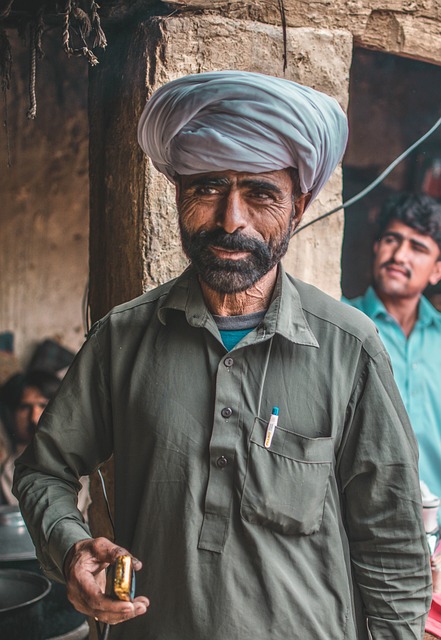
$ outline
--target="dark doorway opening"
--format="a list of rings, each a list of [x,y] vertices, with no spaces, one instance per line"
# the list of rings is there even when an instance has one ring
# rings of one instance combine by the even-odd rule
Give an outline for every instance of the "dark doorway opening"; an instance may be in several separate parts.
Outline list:
[[[389,54],[355,48],[351,70],[349,110],[350,135],[348,148],[343,163],[344,201],[360,191],[376,178],[394,159],[432,127],[441,115],[441,67],[426,63]],[[415,191],[428,193],[441,201],[441,126],[405,160],[397,166],[384,182],[356,204],[346,209],[343,247],[342,252],[342,291],[346,297],[351,298],[363,293],[371,281],[371,266],[372,246],[375,236],[375,218],[385,198],[390,194],[401,191]]]

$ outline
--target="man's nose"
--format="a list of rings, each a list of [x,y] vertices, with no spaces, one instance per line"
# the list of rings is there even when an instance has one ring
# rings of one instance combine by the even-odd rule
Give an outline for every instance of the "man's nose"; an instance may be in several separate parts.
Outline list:
[[[44,409],[41,406],[37,405],[33,405],[30,412],[30,419],[33,426],[36,427],[42,414]]]
[[[220,204],[217,214],[217,218],[216,222],[217,226],[223,228],[225,232],[231,234],[238,230],[244,229],[247,225],[248,218],[246,205],[238,192],[230,191],[225,197]]]
[[[396,247],[393,254],[394,260],[398,263],[404,263],[408,260],[409,256],[409,244],[405,241],[401,241]]]

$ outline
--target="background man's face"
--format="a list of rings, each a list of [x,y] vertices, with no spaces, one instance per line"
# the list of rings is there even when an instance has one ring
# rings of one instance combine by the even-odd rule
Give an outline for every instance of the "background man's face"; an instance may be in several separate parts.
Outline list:
[[[26,387],[23,392],[20,403],[15,411],[15,436],[18,443],[25,444],[29,443],[37,427],[38,422],[44,410],[48,403],[48,398],[42,395],[38,388],[30,387]]]
[[[177,200],[183,249],[201,277],[212,289],[226,294],[248,289],[273,268],[281,259],[287,250],[292,230],[301,217],[306,202],[305,195],[295,199],[292,172],[286,169],[258,174],[232,171],[215,172],[182,177],[177,187]]]
[[[418,232],[412,228],[396,220],[392,220],[381,237],[374,245],[374,262],[373,273],[375,289],[381,297],[402,298],[412,298],[420,295],[428,284],[436,284],[441,278],[440,250],[436,242],[429,236]]]

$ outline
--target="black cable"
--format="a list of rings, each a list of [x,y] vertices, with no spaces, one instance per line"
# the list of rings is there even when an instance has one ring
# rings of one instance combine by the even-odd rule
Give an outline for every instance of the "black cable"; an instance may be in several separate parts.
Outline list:
[[[107,493],[104,479],[101,471],[98,467],[97,472],[100,479],[103,493],[103,494],[105,501],[106,506],[108,515],[113,531],[114,539],[115,537],[115,528],[111,512],[110,505]]]
[[[330,216],[342,209],[347,208],[361,199],[382,182],[392,170],[416,148],[430,136],[441,124],[441,118],[439,118],[435,124],[421,137],[409,147],[388,166],[376,179],[360,192],[345,202],[326,213],[305,224],[298,228],[292,233],[292,237],[313,224]]]
[[[110,506],[104,480],[101,470],[98,468],[97,470],[100,480],[104,497],[108,515],[113,531],[115,531],[114,524],[110,508]],[[98,640],[107,640],[109,635],[110,629],[110,624],[105,623],[101,632],[99,620],[95,620]]]
[[[108,638],[110,630],[110,624],[106,623],[103,625],[103,629],[101,630],[99,621],[95,620],[97,634],[98,636],[98,640],[108,640]]]

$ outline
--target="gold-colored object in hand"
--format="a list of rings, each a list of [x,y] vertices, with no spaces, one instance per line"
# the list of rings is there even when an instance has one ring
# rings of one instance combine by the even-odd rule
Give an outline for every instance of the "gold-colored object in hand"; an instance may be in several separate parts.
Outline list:
[[[114,596],[121,600],[130,601],[134,598],[135,584],[135,579],[131,556],[127,555],[117,557],[113,569],[112,591]]]

